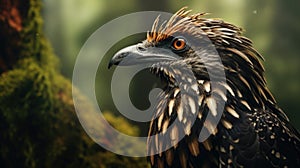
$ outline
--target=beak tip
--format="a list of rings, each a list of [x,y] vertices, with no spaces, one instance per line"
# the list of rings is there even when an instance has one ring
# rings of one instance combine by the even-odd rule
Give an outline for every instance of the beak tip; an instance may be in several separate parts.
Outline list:
[[[114,64],[112,60],[111,59],[108,65],[108,69],[110,69]]]

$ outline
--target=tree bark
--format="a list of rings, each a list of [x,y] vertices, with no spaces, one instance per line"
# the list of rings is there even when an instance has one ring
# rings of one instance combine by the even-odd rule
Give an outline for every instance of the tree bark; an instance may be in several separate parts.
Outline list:
[[[21,39],[20,33],[23,28],[22,23],[24,20],[26,16],[26,14],[28,10],[28,1],[24,0],[24,1],[2,0],[0,2],[0,40],[1,38],[0,45],[0,73],[12,68],[13,64],[15,64],[18,59],[19,54],[20,50],[20,43]],[[15,47],[10,47],[13,46]]]

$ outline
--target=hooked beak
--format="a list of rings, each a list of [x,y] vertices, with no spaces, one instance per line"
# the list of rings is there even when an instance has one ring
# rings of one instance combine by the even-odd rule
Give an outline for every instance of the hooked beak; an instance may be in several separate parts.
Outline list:
[[[168,49],[160,48],[151,46],[149,47],[145,47],[143,43],[138,43],[140,44],[133,45],[122,49],[115,54],[112,58],[109,63],[108,68],[110,68],[114,65],[124,66],[135,65],[140,64],[155,63],[163,61],[170,61],[178,59],[179,56],[178,56],[174,53]]]

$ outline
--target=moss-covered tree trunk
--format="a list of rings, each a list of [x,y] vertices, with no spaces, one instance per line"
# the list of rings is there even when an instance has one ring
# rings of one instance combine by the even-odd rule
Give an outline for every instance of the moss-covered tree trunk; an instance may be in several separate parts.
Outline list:
[[[53,53],[49,44],[42,31],[42,19],[40,15],[41,0],[0,0],[0,143],[0,167],[145,167],[145,159],[141,159],[118,156],[114,154],[104,150],[90,139],[86,134],[79,123],[74,110],[71,92],[72,88],[70,81],[64,78],[60,73],[58,69],[58,59]],[[78,92],[75,96],[80,97],[87,112],[91,110],[87,100]],[[102,133],[107,133],[104,129]]]

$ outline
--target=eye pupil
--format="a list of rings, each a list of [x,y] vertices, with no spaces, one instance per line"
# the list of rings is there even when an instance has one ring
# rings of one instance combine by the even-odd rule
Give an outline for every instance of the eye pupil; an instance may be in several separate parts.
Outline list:
[[[182,41],[178,40],[177,42],[176,40],[176,46],[179,47],[182,45]]]

